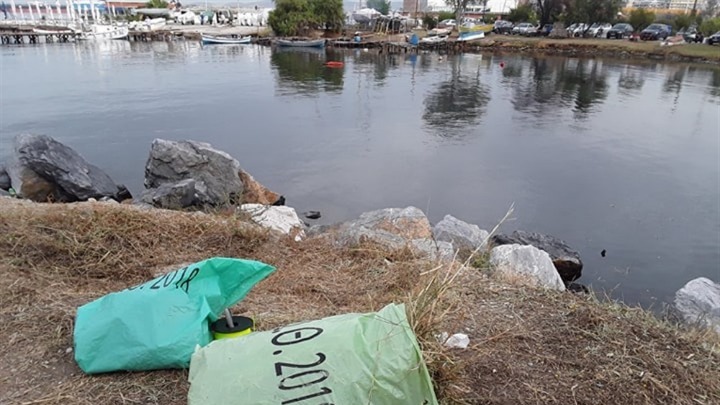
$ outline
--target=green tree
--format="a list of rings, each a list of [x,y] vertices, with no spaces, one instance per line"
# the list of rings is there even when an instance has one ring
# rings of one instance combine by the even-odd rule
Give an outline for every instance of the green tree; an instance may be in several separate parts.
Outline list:
[[[311,11],[310,6],[307,0],[275,0],[275,10],[270,12],[268,19],[268,23],[276,34],[282,36],[294,36],[305,35],[317,26],[320,22],[319,18]]]
[[[390,1],[388,0],[368,0],[367,3],[367,7],[374,9],[384,15],[388,15],[390,10]]]
[[[343,26],[345,17],[344,13],[342,0],[308,0],[310,10],[317,18],[325,30],[335,32],[339,32]]]
[[[688,14],[679,14],[673,19],[672,24],[675,31],[685,28],[687,28],[695,23],[696,18]]]
[[[653,23],[655,19],[655,13],[642,8],[638,8],[632,10],[629,16],[628,22],[637,30],[641,30],[645,28],[649,25]]]
[[[438,13],[438,16],[437,20],[440,21],[446,20],[449,19],[454,19],[455,17],[455,13],[453,12],[442,11]]]
[[[623,3],[623,0],[570,0],[566,3],[565,12],[565,23],[581,22],[591,24],[597,22],[609,22],[614,20]]]
[[[708,36],[720,31],[720,18],[709,18],[704,20],[700,26],[699,30],[703,35]]]
[[[146,8],[167,8],[168,6],[168,2],[164,0],[150,0],[145,4]]]
[[[536,0],[539,20],[541,26],[546,24],[558,18],[557,17],[562,11],[565,5],[563,0]]]
[[[429,14],[425,14],[423,17],[422,22],[426,29],[430,30],[434,29],[437,25],[438,24],[438,20],[433,16]]]
[[[511,9],[506,19],[514,23],[519,22],[527,22],[535,20],[535,12],[532,6],[528,4],[523,4],[514,9]]]

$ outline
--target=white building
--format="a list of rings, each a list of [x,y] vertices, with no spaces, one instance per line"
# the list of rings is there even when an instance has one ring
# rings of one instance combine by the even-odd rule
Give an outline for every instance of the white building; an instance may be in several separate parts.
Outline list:
[[[517,7],[518,0],[488,0],[484,12],[489,13],[496,13],[507,14],[512,9]],[[427,12],[453,11],[452,7],[448,6],[444,0],[427,0]],[[483,12],[483,4],[470,4],[466,9],[467,13],[479,14]]]

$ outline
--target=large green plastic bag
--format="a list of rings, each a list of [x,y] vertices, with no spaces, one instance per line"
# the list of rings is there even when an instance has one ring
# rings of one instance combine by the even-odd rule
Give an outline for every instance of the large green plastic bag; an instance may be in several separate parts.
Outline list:
[[[272,331],[258,332],[242,337],[218,340],[199,350],[192,356],[189,377],[190,384],[188,405],[222,404],[227,405],[256,405],[267,404],[280,405],[361,404],[384,405],[437,405],[431,381],[415,337],[408,323],[403,305],[390,304],[377,313],[342,315],[284,327]]]
[[[188,367],[192,355],[197,345],[207,345],[212,339],[209,323],[217,320],[217,315],[246,296],[252,287],[275,270],[272,266],[255,261],[226,258],[212,258],[166,274],[143,284],[104,296],[78,308],[74,331],[75,360],[85,373],[98,373],[122,370],[145,370]]]

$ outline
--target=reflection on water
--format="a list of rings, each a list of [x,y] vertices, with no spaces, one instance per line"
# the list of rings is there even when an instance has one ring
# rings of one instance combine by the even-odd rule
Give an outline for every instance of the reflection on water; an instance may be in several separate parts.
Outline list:
[[[450,138],[457,136],[456,130],[468,127],[477,123],[490,99],[488,87],[481,82],[480,67],[470,67],[470,72],[463,72],[459,58],[455,58],[450,61],[450,78],[434,85],[432,90],[427,94],[424,102],[425,110],[422,118],[430,128],[441,137]]]
[[[154,138],[206,140],[238,158],[259,180],[287,196],[289,204],[301,210],[319,209],[327,222],[341,221],[380,207],[414,205],[426,209],[434,222],[449,214],[490,229],[514,202],[517,220],[503,225],[505,231],[520,229],[550,233],[569,241],[581,254],[586,264],[582,281],[632,303],[651,304],[672,299],[673,292],[694,276],[714,276],[720,259],[720,154],[718,111],[720,104],[720,69],[715,66],[620,62],[611,60],[501,55],[468,55],[440,58],[437,54],[383,55],[365,51],[282,50],[253,46],[205,46],[189,41],[139,43],[115,41],[97,43],[55,44],[0,48],[2,83],[0,102],[0,158],[9,153],[12,136],[25,131],[49,134],[68,144],[139,194],[148,148]],[[345,62],[343,69],[332,69],[323,65],[329,60]]]
[[[286,95],[302,95],[306,96],[316,94],[321,91],[338,92],[342,91],[344,68],[330,68],[324,65],[329,60],[324,50],[290,48],[273,50],[271,57],[272,66],[277,73],[279,94]]]

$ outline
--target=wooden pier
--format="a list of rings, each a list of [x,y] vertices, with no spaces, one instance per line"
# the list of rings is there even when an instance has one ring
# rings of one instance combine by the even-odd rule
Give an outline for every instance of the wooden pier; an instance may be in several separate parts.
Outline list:
[[[71,31],[60,31],[44,33],[39,33],[32,31],[0,31],[0,44],[4,45],[27,44],[52,43],[63,43],[75,41],[81,34]]]

